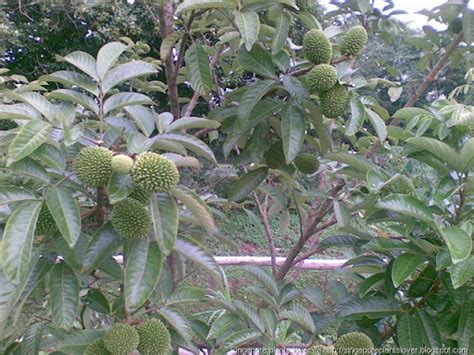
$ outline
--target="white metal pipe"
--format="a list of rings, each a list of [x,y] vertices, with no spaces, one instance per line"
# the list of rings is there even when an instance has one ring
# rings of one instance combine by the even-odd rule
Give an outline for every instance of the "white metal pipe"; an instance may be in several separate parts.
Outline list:
[[[218,265],[224,266],[241,265],[271,266],[271,257],[267,256],[215,256],[214,258]],[[348,261],[348,259],[306,259],[295,265],[293,268],[313,270],[331,270],[340,269],[342,265]],[[281,266],[287,258],[283,257],[276,257],[276,262],[277,266]],[[119,264],[123,264],[123,257],[120,255],[114,257]]]

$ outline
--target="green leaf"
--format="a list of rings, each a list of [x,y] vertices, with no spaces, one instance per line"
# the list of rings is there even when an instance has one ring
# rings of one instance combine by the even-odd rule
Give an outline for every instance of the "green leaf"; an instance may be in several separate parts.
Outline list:
[[[158,194],[153,194],[151,198],[150,213],[152,220],[153,231],[152,232],[162,253],[166,256],[170,254],[174,247],[178,232],[179,214],[178,208],[174,198],[167,193],[162,193]]]
[[[258,14],[254,11],[246,11],[240,12],[234,11],[234,20],[236,24],[241,35],[242,40],[248,52],[251,50],[257,39],[260,28],[260,23]]]
[[[303,111],[299,106],[292,104],[283,111],[281,119],[281,125],[283,148],[287,165],[291,163],[296,157],[300,151],[304,141],[305,133],[305,117]]]
[[[21,205],[12,213],[7,222],[4,230],[0,247],[0,255],[4,273],[7,279],[13,283],[17,284],[24,280],[29,269],[32,251],[36,223],[41,206],[41,202],[34,202],[32,201]]]
[[[453,169],[458,171],[462,170],[458,160],[458,155],[455,150],[445,143],[432,138],[424,137],[414,137],[407,140],[407,143],[414,145],[419,148],[428,152],[435,157],[445,163]]]
[[[150,109],[143,106],[137,105],[132,106],[128,106],[123,109],[130,115],[130,116],[135,122],[138,127],[147,137],[151,136],[155,128],[155,117]],[[180,120],[176,121],[177,122]]]
[[[246,48],[241,47],[238,52],[238,62],[241,67],[246,70],[268,78],[275,78],[275,71],[273,62],[271,57],[269,53],[263,48],[259,44],[255,44],[250,52],[245,49]]]
[[[322,28],[319,22],[315,17],[314,15],[307,11],[297,11],[299,12],[295,12],[295,14],[301,21],[307,29],[314,29],[312,28],[322,29]]]
[[[443,344],[440,332],[437,325],[435,321],[431,316],[426,310],[422,308],[417,308],[415,315],[423,331],[425,339],[424,344],[433,349],[442,348]]]
[[[55,252],[57,252],[68,265],[75,270],[80,269],[82,265],[80,259],[82,259],[82,255],[79,255],[79,253],[68,245],[68,244],[58,231],[55,231],[52,235],[51,240],[52,238],[52,244],[54,248]],[[81,243],[86,247],[89,240],[84,238]],[[85,236],[84,234],[81,236]],[[79,245],[80,247],[83,245]]]
[[[175,11],[175,15],[179,15],[184,12],[188,11],[197,10],[213,9],[222,8],[222,9],[235,7],[235,4],[229,1],[223,0],[186,0],[178,5]]]
[[[246,344],[254,340],[262,337],[262,333],[256,330],[248,329],[243,329],[236,332],[232,332],[232,334],[222,340],[221,348],[225,350],[233,349],[237,348],[242,345]]]
[[[228,331],[238,322],[239,318],[237,315],[230,313],[223,313],[213,321],[211,327],[207,336],[207,339],[216,339],[221,337]]]
[[[107,73],[110,69],[116,62],[120,56],[125,50],[127,46],[120,42],[110,42],[101,47],[97,55],[97,61],[96,65],[98,77],[103,80]]]
[[[78,308],[79,302],[79,282],[73,270],[69,266],[64,263],[60,263],[55,266],[51,272],[50,277],[50,285],[53,285],[50,289],[50,301],[52,314],[55,325],[61,328],[69,329],[73,326]]]
[[[358,289],[358,293],[360,297],[364,297],[371,291],[376,288],[380,285],[383,285],[386,275],[384,272],[380,272],[382,273],[378,273],[374,274],[360,282],[359,285]]]
[[[291,19],[288,14],[284,13],[279,16],[276,25],[275,30],[275,34],[273,38],[272,45],[272,54],[274,55],[278,53],[283,48],[288,37],[290,26]]]
[[[49,99],[53,99],[71,102],[75,104],[78,104],[97,115],[99,112],[99,108],[97,104],[94,99],[87,95],[83,93],[76,91],[68,89],[59,89],[54,91],[53,91],[47,95]]]
[[[92,239],[89,243],[86,250],[84,257],[83,266],[84,272],[89,272],[97,268],[105,258],[111,255],[122,243],[121,237],[115,230],[109,222],[99,229]]]
[[[268,171],[268,167],[261,167],[250,171],[244,175],[234,182],[229,192],[228,197],[231,200],[239,202],[243,200],[262,183],[265,179],[267,175]]]
[[[162,39],[162,40],[159,53],[160,53],[161,60],[164,61],[170,54],[172,49],[178,41],[182,39],[185,35],[186,33],[183,31],[177,31],[169,34],[166,38]]]
[[[174,197],[180,201],[193,216],[195,216],[199,224],[206,229],[207,232],[211,235],[213,234],[215,229],[213,217],[208,208],[200,196],[193,191],[183,186],[177,186],[171,193]]]
[[[156,73],[157,71],[154,65],[143,61],[135,60],[130,62],[118,65],[105,75],[102,85],[102,89],[104,93],[108,92],[113,88],[120,84],[135,78],[150,75]]]
[[[366,118],[367,118],[367,114],[365,108],[365,107],[359,98],[353,97],[350,102],[351,110],[351,118],[348,125],[346,127],[346,136],[354,136],[362,128]]]
[[[23,125],[11,143],[8,148],[8,155],[7,166],[9,166],[13,163],[18,161],[28,156],[43,144],[49,137],[52,131],[52,126],[46,122],[39,120],[32,120]]]
[[[75,330],[62,339],[58,344],[57,348],[67,354],[75,354],[77,353],[82,354],[85,350],[87,346],[96,340],[103,337],[104,333],[104,330],[88,329],[75,329]]]
[[[474,329],[474,300],[473,302],[472,297],[469,293],[465,298],[460,308],[461,312],[458,325],[458,330],[457,339],[459,348],[462,348],[470,350],[472,342],[472,336]]]
[[[126,106],[137,105],[153,105],[153,101],[147,96],[139,93],[126,92],[128,93],[118,93],[113,95],[106,100],[104,104],[104,115],[112,111],[117,110]]]
[[[474,138],[471,138],[464,143],[459,155],[459,160],[460,168],[461,168],[463,172],[468,172],[472,167],[474,159]]]
[[[241,314],[246,318],[256,327],[263,333],[265,330],[265,326],[257,310],[251,305],[242,301],[238,300],[237,300],[233,302],[233,304],[237,311]]]
[[[248,87],[241,99],[237,113],[239,119],[246,121],[249,117],[253,109],[262,98],[275,84],[275,82],[271,80],[262,80]]]
[[[470,256],[472,249],[472,240],[470,235],[460,228],[456,227],[449,227],[442,230],[441,231],[442,236],[446,243],[450,252],[452,260],[454,264],[458,263],[464,260]]]
[[[415,107],[409,107],[407,108],[403,108],[399,110],[394,113],[393,118],[402,119],[400,120],[410,121],[414,119],[418,116],[433,116],[431,112],[427,110],[421,108]]]
[[[81,51],[76,51],[67,55],[63,58],[60,58],[73,65],[88,75],[93,79],[98,82],[100,79],[97,72],[96,60],[89,54]]]
[[[392,301],[377,296],[365,299],[352,299],[344,303],[339,306],[336,313],[338,318],[346,317],[354,319],[361,319],[365,317],[372,319],[376,319],[394,315],[401,313],[399,305]]]
[[[166,306],[176,305],[186,303],[195,303],[203,300],[205,296],[204,290],[198,287],[180,287],[171,294],[166,300]]]
[[[294,322],[310,333],[315,334],[316,330],[313,319],[308,311],[302,306],[294,302],[290,309],[284,311],[280,313],[280,317],[288,319]]]
[[[296,78],[290,75],[285,75],[282,79],[282,83],[284,87],[288,92],[291,96],[293,100],[301,104],[302,103],[309,99],[309,94],[307,90],[302,82]]]
[[[434,223],[433,215],[430,209],[421,201],[414,197],[408,195],[400,194],[393,194],[379,200],[377,204],[378,208],[384,209],[413,217],[429,223]]]
[[[124,280],[125,290],[125,301],[128,310],[133,312],[139,309],[146,302],[153,292],[159,280],[160,275],[164,259],[156,242],[144,240],[130,242],[131,246],[129,251],[126,256],[126,263]]]
[[[202,129],[204,128],[209,129],[217,129],[221,124],[217,121],[204,118],[196,117],[183,117],[177,120],[172,123],[166,128],[165,132],[179,131],[185,129],[193,129],[197,128]]]
[[[97,312],[104,314],[110,314],[111,309],[108,300],[100,290],[95,288],[90,288],[87,293],[83,301],[88,307]]]
[[[351,154],[347,152],[340,151],[338,152],[333,152],[325,155],[324,158],[330,160],[337,161],[346,164],[359,171],[365,174],[372,169],[378,170],[376,166],[370,161],[362,156],[354,154]]]
[[[212,77],[209,65],[209,58],[204,46],[195,43],[187,50],[185,55],[186,67],[189,80],[193,89],[197,92],[202,95],[207,95],[212,89],[213,84]]]
[[[26,120],[37,119],[41,117],[37,114],[36,115],[28,110],[21,106],[23,104],[20,104],[16,105],[0,105],[0,120],[6,119],[11,120],[15,119],[24,120]]]
[[[449,198],[456,189],[458,186],[457,184],[452,177],[448,175],[443,178],[439,183],[435,191],[433,196],[435,202],[439,203],[445,199]]]
[[[428,264],[425,269],[421,272],[411,284],[408,290],[408,295],[415,298],[422,297],[432,288],[437,277],[438,276],[435,268],[433,264]]]
[[[79,207],[71,192],[64,188],[52,188],[47,191],[46,200],[48,208],[51,213],[62,236],[66,240],[70,247],[74,246],[81,232],[81,220]]]
[[[25,158],[21,160],[14,163],[10,165],[10,169],[17,175],[22,176],[33,179],[45,184],[48,184],[50,181],[48,173],[40,164],[33,160],[29,158]]]
[[[387,137],[387,128],[384,121],[383,120],[379,115],[379,114],[372,110],[367,108],[366,110],[367,116],[368,118],[375,130],[379,139],[383,142]]]
[[[51,74],[42,76],[38,79],[41,81],[56,82],[66,85],[71,86],[77,86],[87,91],[95,96],[98,96],[99,92],[97,85],[97,83],[87,76],[73,71],[65,71],[57,71]]]
[[[172,141],[178,143],[196,154],[201,156],[206,159],[215,164],[217,163],[215,156],[212,150],[203,142],[197,138],[191,135],[183,133],[164,133],[156,137],[162,140],[167,140]]]
[[[18,297],[17,289],[14,284],[9,281],[0,266],[0,332],[3,333],[3,329],[8,318],[15,304]]]
[[[424,259],[421,255],[417,255],[409,253],[404,253],[397,257],[394,262],[392,270],[392,280],[395,287],[399,287],[407,278],[409,278],[419,265],[423,263]]]
[[[180,238],[176,240],[174,250],[186,258],[193,262],[202,267],[210,274],[217,279],[220,279],[220,274],[219,267],[214,258],[206,252],[202,246],[193,241],[182,239]]]
[[[275,297],[279,297],[279,291],[277,282],[273,276],[263,268],[253,265],[248,265],[243,267],[244,270],[249,273],[256,278],[259,282],[263,284],[268,291]]]
[[[8,92],[4,94],[8,97],[12,97],[12,99],[21,101],[26,103],[31,106],[37,111],[39,112],[46,118],[50,121],[52,121],[55,119],[56,113],[55,107],[42,95],[36,92],[25,92],[20,94],[13,92]],[[30,111],[29,109],[25,107],[26,110]]]
[[[37,200],[36,196],[29,191],[17,186],[0,186],[0,205],[8,204],[21,201],[30,200]]]
[[[132,193],[135,187],[133,181],[129,175],[124,175],[116,173],[112,173],[111,177],[109,179],[107,189],[109,193],[109,200],[112,205],[124,199]]]
[[[46,143],[42,145],[31,154],[30,157],[35,160],[42,163],[42,164],[57,170],[61,171],[66,169],[66,165],[67,163],[65,154],[58,148],[50,144]]]
[[[464,36],[466,43],[471,43],[471,45],[474,41],[474,11],[473,9],[466,6],[463,11],[462,21]]]
[[[175,310],[166,307],[162,307],[157,312],[165,319],[169,326],[170,326],[182,337],[186,340],[190,342],[192,335],[191,328],[187,319]]]
[[[471,280],[474,275],[474,258],[471,254],[469,257],[462,261],[458,263],[451,266],[450,272],[451,280],[453,284],[453,288],[456,289],[462,286],[467,282]]]
[[[41,343],[43,332],[42,325],[38,323],[33,323],[28,327],[26,331],[23,335],[21,343],[20,352],[21,355],[26,354],[24,355],[31,354],[38,354],[40,350]]]
[[[397,337],[400,348],[409,349],[420,349],[423,345],[423,330],[422,325],[414,315],[405,314],[400,317],[397,323]]]

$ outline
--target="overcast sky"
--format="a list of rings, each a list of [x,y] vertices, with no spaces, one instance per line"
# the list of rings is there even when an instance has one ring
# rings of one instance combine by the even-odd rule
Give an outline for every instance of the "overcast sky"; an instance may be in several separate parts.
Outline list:
[[[426,8],[431,9],[444,3],[448,0],[394,0],[395,8],[391,10],[405,10],[409,14],[396,16],[397,18],[405,22],[410,22],[412,27],[420,28],[424,25],[427,24],[427,17],[415,13],[418,11]],[[375,7],[381,8],[387,3],[382,0],[375,0]],[[443,26],[434,21],[428,23],[429,25],[438,28]],[[326,6],[328,5],[330,0],[320,0],[320,2]],[[474,8],[474,0],[471,0],[469,6],[470,8]]]

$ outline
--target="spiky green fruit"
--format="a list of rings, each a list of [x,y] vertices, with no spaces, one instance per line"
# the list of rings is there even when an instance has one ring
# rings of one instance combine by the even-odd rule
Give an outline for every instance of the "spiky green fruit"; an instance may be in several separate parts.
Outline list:
[[[0,131],[4,131],[16,128],[18,126],[14,121],[10,120],[0,120]]]
[[[462,32],[463,28],[463,26],[462,19],[458,17],[459,18],[456,18],[452,21],[450,23],[448,27],[448,29],[451,33],[458,34]]]
[[[83,355],[107,355],[111,354],[105,347],[105,345],[102,339],[99,339],[89,344],[85,350]]]
[[[167,354],[171,347],[171,338],[170,333],[164,324],[160,320],[156,319],[151,319],[146,321],[137,328],[137,333],[138,331],[140,341],[138,347],[140,354],[145,355],[163,354]]]
[[[146,208],[138,201],[131,198],[126,198],[113,206],[112,217],[111,221],[113,226],[117,232],[127,239],[134,240],[142,239],[147,237],[151,228],[151,218]]]
[[[344,35],[341,42],[340,48],[341,54],[348,56],[354,56],[359,54],[362,50],[364,46],[367,42],[368,38],[367,32],[363,26],[358,25],[350,28]]]
[[[359,332],[352,332],[341,336],[337,340],[335,344],[335,349],[338,355],[347,354],[370,354],[370,350],[374,349],[374,345],[372,341],[366,334]]]
[[[106,349],[114,355],[129,355],[133,351],[137,349],[139,342],[139,336],[137,332],[134,328],[127,324],[117,324],[105,334],[103,341]]]
[[[125,175],[129,173],[132,168],[134,163],[132,158],[124,154],[120,154],[115,156],[114,156],[111,161],[113,171],[119,174]]]
[[[73,163],[73,168],[81,181],[86,184],[95,187],[106,185],[110,176],[112,173],[112,159],[113,153],[109,150],[103,147],[87,147],[80,150]]]
[[[303,173],[306,174],[312,174],[316,172],[319,168],[320,164],[318,159],[317,158],[317,157],[312,154],[306,153],[301,153],[295,158],[294,163],[297,169]]]
[[[144,190],[138,187],[136,187],[133,191],[129,196],[129,197],[138,201],[144,205],[148,205],[150,201],[151,197],[151,193]]]
[[[269,148],[264,154],[265,163],[268,167],[272,169],[276,169],[280,168],[286,164],[283,149],[283,145],[281,141],[277,141],[277,142],[272,143]]]
[[[179,173],[174,163],[170,160],[156,153],[150,152],[146,152],[141,154],[137,157],[134,165],[131,171],[131,175],[133,180],[138,187],[148,192],[167,192],[176,186],[179,180]]]
[[[337,82],[337,73],[336,69],[332,66],[328,64],[319,64],[312,69],[309,73],[307,79],[307,84],[311,92],[323,92],[327,91],[333,87]]]
[[[323,93],[321,93],[320,97],[322,113],[329,118],[334,118],[339,116],[344,113],[348,103],[349,97],[347,89],[343,85],[337,84],[329,90]]]
[[[44,235],[56,229],[56,224],[54,219],[46,205],[43,204],[43,205],[40,210],[40,211],[36,225],[35,234],[38,235]]]
[[[337,355],[337,354],[333,347],[329,347],[320,345],[315,345],[308,349],[308,355]]]
[[[327,64],[330,62],[332,55],[332,46],[330,42],[326,36],[323,32],[317,29],[312,29],[305,34],[303,41],[303,53],[305,58],[309,61],[314,64]]]

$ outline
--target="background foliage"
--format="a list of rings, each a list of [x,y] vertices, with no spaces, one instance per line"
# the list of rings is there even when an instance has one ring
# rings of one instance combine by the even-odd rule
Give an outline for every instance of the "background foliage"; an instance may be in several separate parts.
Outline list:
[[[115,323],[141,324],[147,317],[161,318],[171,332],[173,346],[195,351],[202,346],[223,353],[239,345],[264,347],[331,345],[341,335],[351,331],[364,331],[378,347],[383,344],[411,348],[472,347],[472,182],[473,70],[474,13],[465,2],[449,2],[425,13],[445,25],[446,31],[426,26],[419,32],[397,21],[391,0],[381,10],[368,1],[333,1],[338,9],[330,12],[312,1],[254,1],[208,0],[111,2],[69,1],[6,1],[1,10],[2,52],[0,127],[0,348],[6,353],[29,354],[41,351],[71,354],[82,353],[90,342],[102,337]],[[113,174],[106,185],[95,189],[78,181],[71,164],[77,154],[87,146],[103,146],[132,157],[151,150],[172,159],[181,172],[180,184],[168,192],[153,194],[147,208],[153,219],[150,238],[132,242],[121,237],[110,223],[112,207],[136,189],[130,177]],[[349,90],[350,103],[341,117],[325,117],[321,112],[320,95],[307,89],[306,78],[313,65],[302,56],[302,36],[312,28],[322,29],[333,45],[332,65],[336,67],[339,81]],[[320,273],[309,279],[294,269],[295,264],[314,255],[344,255],[351,258],[338,282]],[[270,268],[220,269],[212,255],[239,252],[272,255]],[[370,38],[362,53],[352,58],[339,55],[343,34],[353,25],[364,25]],[[314,174],[305,175],[292,164],[303,153],[309,153],[321,163]],[[285,163],[274,168],[267,154],[271,143],[281,144]],[[37,223],[46,207],[52,215],[51,227],[39,234]],[[279,268],[274,261],[278,255],[286,258]]]

